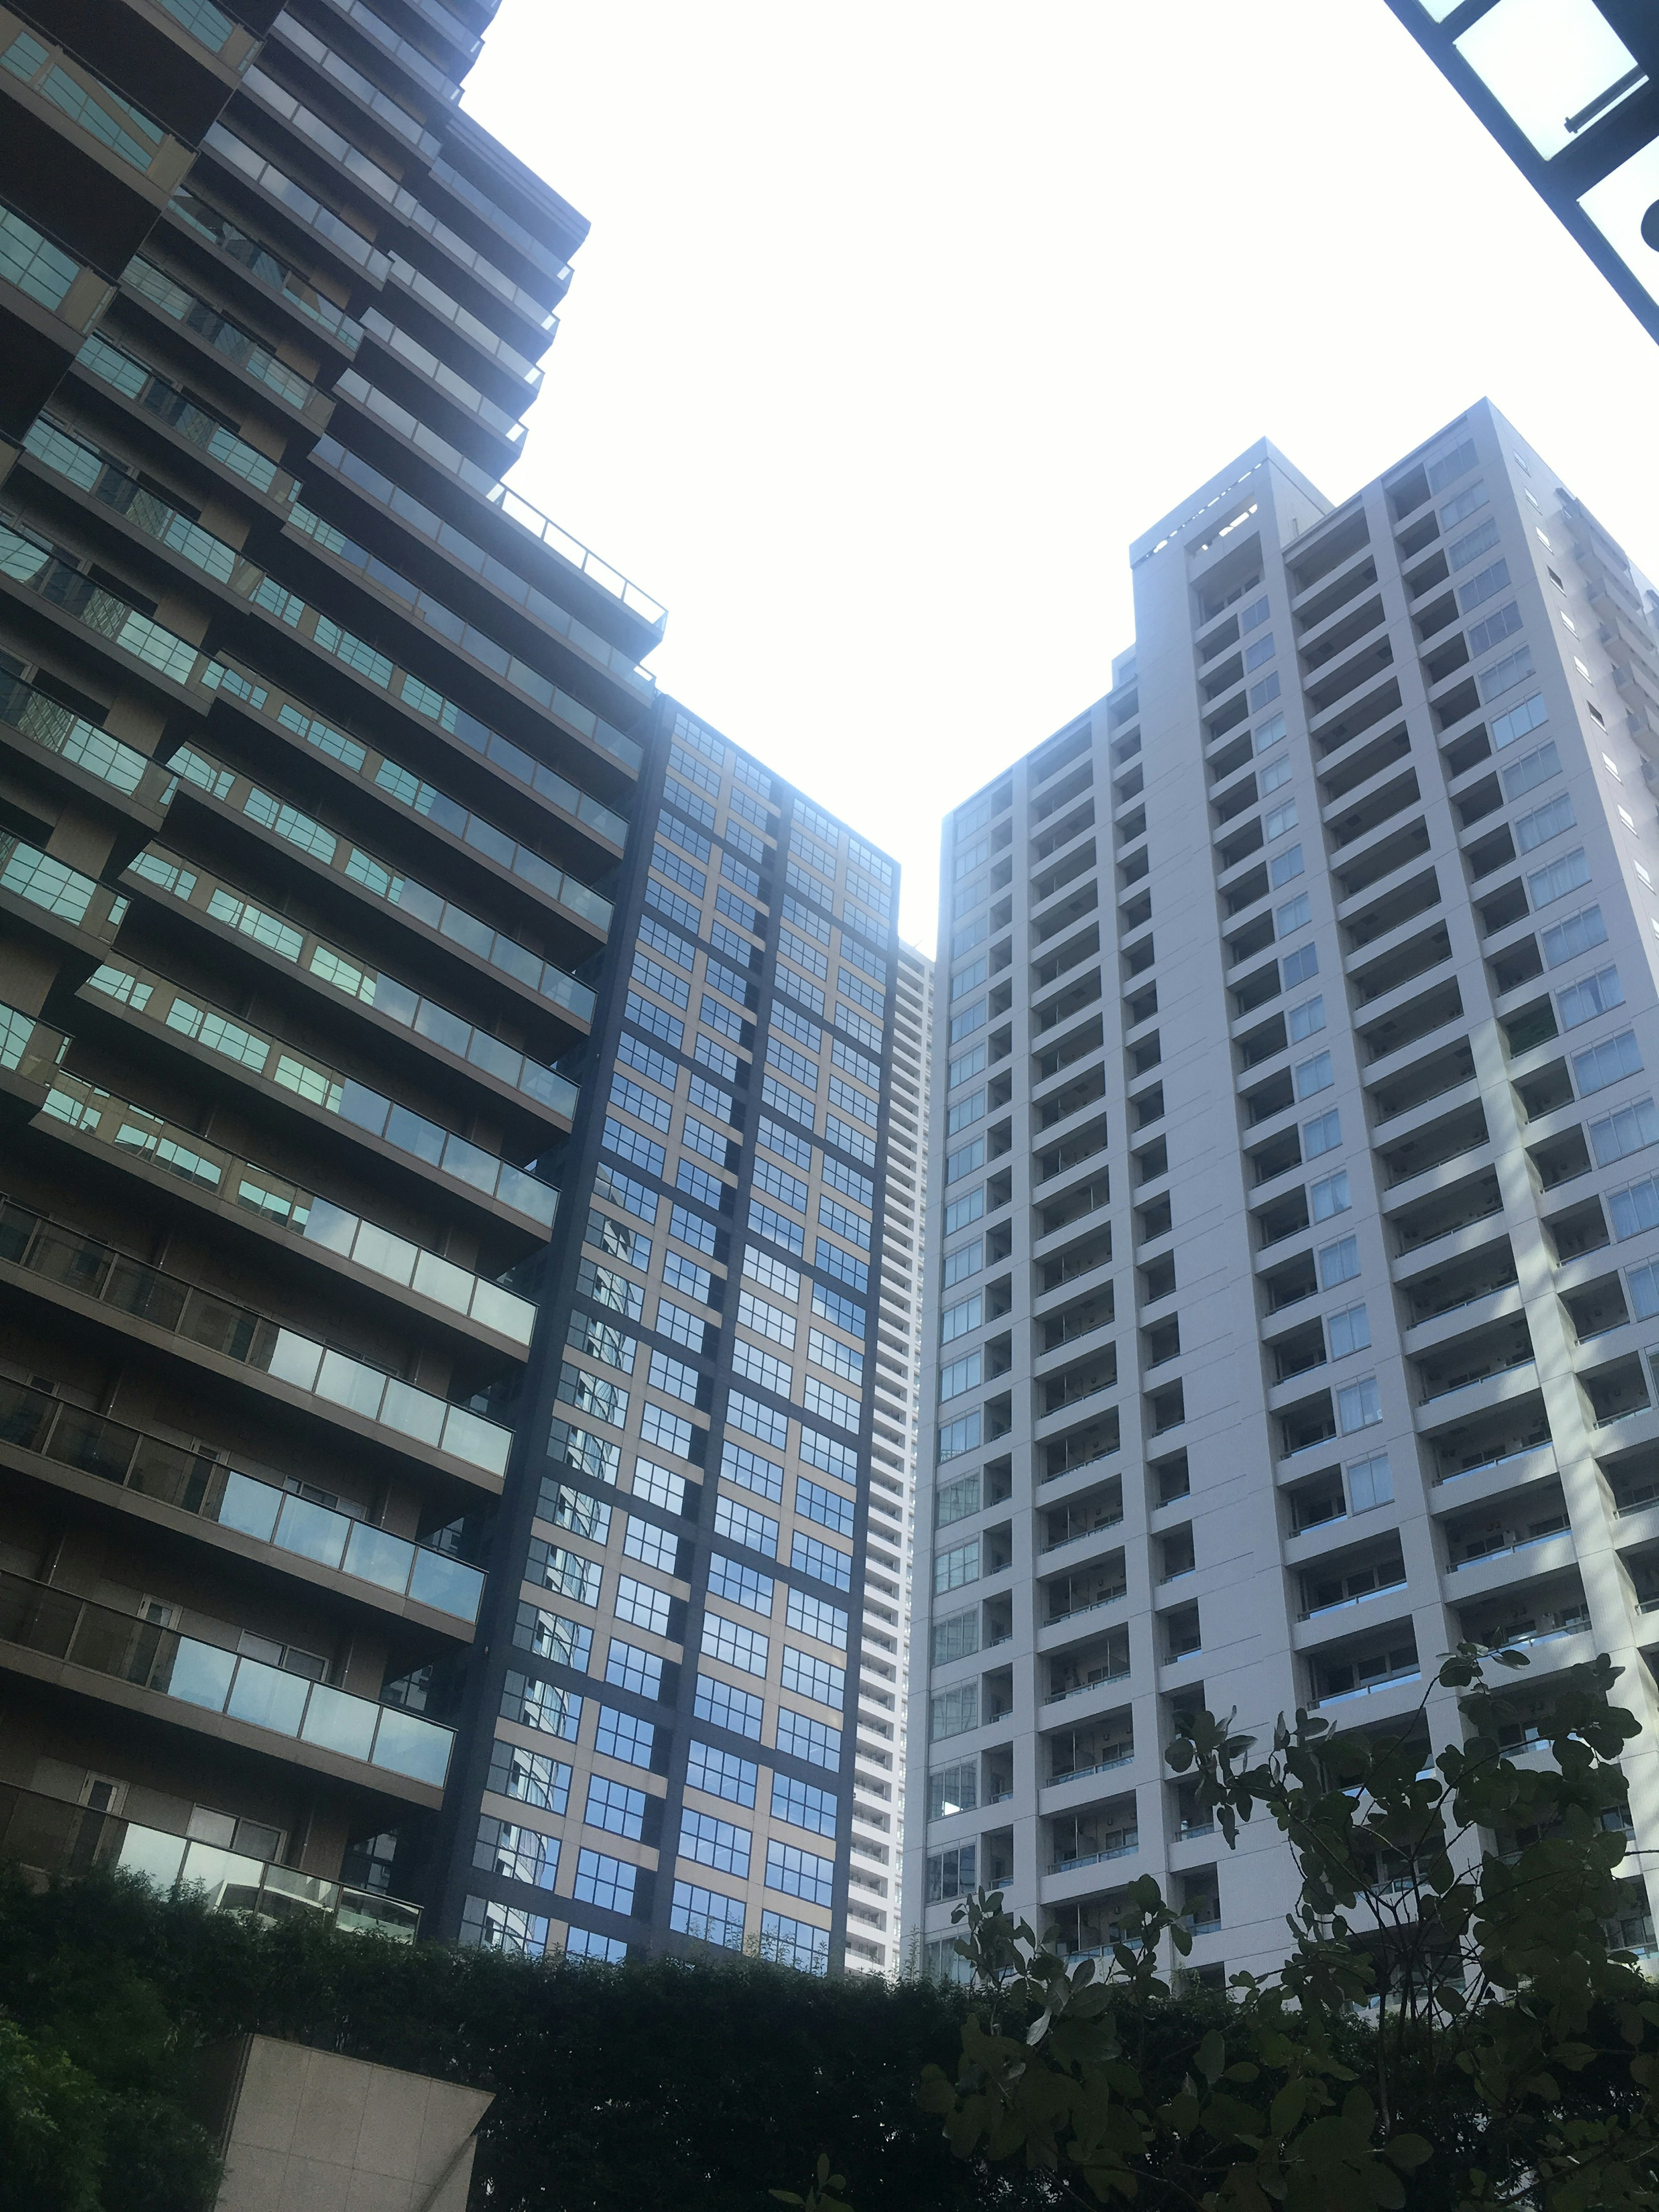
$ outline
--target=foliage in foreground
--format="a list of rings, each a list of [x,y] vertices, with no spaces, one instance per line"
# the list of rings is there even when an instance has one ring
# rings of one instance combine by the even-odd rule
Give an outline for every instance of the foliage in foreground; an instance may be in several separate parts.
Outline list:
[[[1187,1716],[1168,1755],[1235,1848],[1240,1824],[1265,1810],[1285,1836],[1301,1883],[1284,1967],[1265,1979],[1236,1972],[1226,2016],[1191,2038],[1158,1971],[1164,1941],[1185,1957],[1192,1937],[1149,1878],[1130,1884],[1118,1939],[1105,1959],[1067,1962],[983,1892],[958,1911],[974,1989],[956,2080],[929,2067],[921,2094],[964,2162],[1043,2176],[1057,2204],[1123,2201],[1191,2212],[1320,2212],[1370,2206],[1419,2212],[1637,2212],[1659,2206],[1659,2004],[1632,1954],[1612,1948],[1627,1813],[1618,1754],[1641,1724],[1608,1697],[1617,1673],[1606,1656],[1565,1674],[1529,1741],[1553,1763],[1504,1756],[1518,1712],[1482,1675],[1485,1662],[1522,1668],[1523,1654],[1464,1644],[1441,1666],[1435,1685],[1460,1693],[1465,1741],[1426,1766],[1423,1707],[1397,1735],[1330,1734],[1328,1722],[1303,1711],[1277,1725],[1267,1757],[1251,1764],[1254,1744],[1206,1713]]]

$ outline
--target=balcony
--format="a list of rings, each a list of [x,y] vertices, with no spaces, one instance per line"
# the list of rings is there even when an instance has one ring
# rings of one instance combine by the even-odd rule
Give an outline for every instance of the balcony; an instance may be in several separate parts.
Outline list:
[[[85,332],[99,320],[114,289],[96,270],[80,262],[18,214],[0,209],[0,251],[6,275],[0,282],[0,329],[4,332],[11,410],[0,427],[13,440],[21,438],[61,378]]]
[[[279,511],[293,501],[298,489],[297,479],[188,398],[181,388],[149,365],[95,334],[87,339],[76,358],[77,371],[95,377],[150,416],[168,426],[181,444],[205,454],[242,484],[266,496]]]
[[[161,826],[167,776],[160,765],[23,681],[0,670],[0,721],[56,762],[77,772],[75,780],[82,790],[119,808],[127,837],[125,850],[131,850]]]
[[[361,325],[334,301],[261,242],[251,237],[222,212],[185,186],[174,193],[167,210],[173,220],[186,226],[219,257],[216,274],[230,276],[232,285],[251,279],[255,297],[278,300],[284,307],[303,314],[316,333],[336,344],[349,359],[355,355],[363,337]]]
[[[441,1552],[305,1499],[228,1465],[104,1417],[40,1390],[0,1376],[0,1443],[72,1469],[359,1582],[396,1599],[406,1599],[469,1625],[476,1623],[484,1583],[483,1572]]]
[[[491,1486],[504,1476],[513,1431],[249,1310],[134,1259],[5,1198],[0,1198],[0,1261],[188,1347],[187,1357],[198,1349],[278,1384],[282,1400],[311,1404],[324,1419],[344,1413],[402,1451],[437,1452]]]
[[[464,1194],[507,1207],[545,1230],[552,1226],[558,1191],[526,1171],[323,1062],[284,1049],[277,1039],[251,1030],[218,1010],[201,1005],[161,979],[106,964],[95,971],[85,988],[99,996],[82,1002],[94,1010],[100,1000],[119,1007],[158,1038],[214,1056],[207,1064],[253,1083],[266,1097],[333,1118],[406,1159],[424,1188],[434,1170],[448,1177]]]
[[[438,1792],[444,1786],[453,1733],[398,1706],[383,1705],[214,1644],[142,1620],[68,1591],[0,1570],[0,1642],[49,1661],[119,1681],[137,1692],[244,1724],[258,1734],[275,1735]]]
[[[413,1943],[418,1933],[420,1907],[381,1893],[352,1887],[19,1787],[0,1783],[0,1861],[52,1875],[75,1875],[95,1869],[143,1875],[162,1889],[187,1888],[202,1893],[209,1909],[241,1911],[263,1925],[299,1919],[349,1932],[373,1932],[398,1942]]]
[[[302,417],[314,434],[327,421],[331,403],[315,386],[279,361],[264,344],[141,257],[135,257],[122,271],[123,297],[132,296],[190,333],[197,346],[222,364],[231,365]]]

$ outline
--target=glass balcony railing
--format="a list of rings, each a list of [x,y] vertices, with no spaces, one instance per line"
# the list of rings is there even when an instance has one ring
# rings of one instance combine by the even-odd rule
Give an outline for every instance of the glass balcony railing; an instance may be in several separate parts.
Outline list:
[[[149,1266],[6,1198],[0,1198],[0,1259],[98,1304],[262,1375],[381,1428],[401,1443],[433,1449],[489,1476],[504,1476],[513,1431],[341,1352],[306,1337],[258,1312]]]
[[[70,1073],[62,1064],[72,1040],[0,1003],[0,1066],[50,1086],[41,1113],[131,1159],[139,1159],[204,1188],[318,1248],[335,1253],[363,1274],[411,1291],[528,1349],[538,1309],[528,1301],[281,1176]]]
[[[77,356],[78,365],[168,423],[185,439],[201,448],[230,471],[282,502],[291,502],[298,489],[296,480],[266,456],[190,401],[176,386],[95,333],[87,339]]]
[[[142,257],[134,257],[123,273],[122,282],[151,305],[202,338],[204,342],[307,416],[320,421],[326,410],[327,400],[312,384],[281,362],[261,343],[211,308]]]
[[[366,5],[366,0],[330,0],[330,4],[361,33],[396,60],[415,81],[450,103],[459,97],[459,88],[453,79]]]
[[[441,156],[433,161],[430,170],[434,180],[511,241],[532,264],[561,284],[567,283],[571,274],[569,264],[563,263],[536,236]]]
[[[307,852],[314,860],[345,876],[362,890],[459,945],[550,1002],[588,1020],[597,1000],[592,990],[505,933],[495,930],[483,920],[265,791],[249,778],[185,746],[173,754],[167,764],[174,774]],[[608,929],[613,909],[610,904],[532,854],[520,873],[602,933]]]
[[[217,1009],[198,1003],[161,979],[106,964],[95,972],[86,985],[159,1029],[233,1060],[248,1077],[265,1080],[321,1111],[335,1115],[419,1164],[423,1173],[437,1169],[477,1193],[493,1198],[546,1227],[552,1225],[558,1199],[557,1188],[313,1058],[292,1050]]]
[[[477,1620],[485,1579],[478,1570],[436,1549],[418,1544],[237,1470],[220,1459],[205,1456],[7,1378],[0,1377],[0,1442],[83,1473],[368,1583],[395,1596],[408,1597],[471,1625]]]
[[[391,279],[415,296],[428,311],[447,323],[486,356],[526,386],[526,398],[539,388],[544,379],[544,370],[442,289],[433,279],[394,252],[391,255]]]
[[[316,69],[374,114],[378,121],[434,161],[438,155],[440,141],[423,129],[417,118],[397,103],[285,9],[272,26],[273,34],[283,42],[303,53]]]
[[[0,574],[47,599],[70,617],[182,687],[216,692],[222,686],[257,708],[284,705],[288,697],[254,678],[238,674],[231,664],[208,654],[140,611],[58,555],[48,541],[0,522]],[[267,580],[275,611],[353,672],[430,720],[555,804],[564,805],[563,793],[574,787],[420,679],[401,672],[374,648]],[[617,756],[635,770],[643,755],[640,747],[590,716],[601,733],[594,741],[632,749]],[[619,819],[595,804],[595,811],[611,821]]]
[[[422,233],[483,287],[512,307],[532,328],[546,333],[556,325],[556,314],[423,206],[411,191],[399,188],[393,204],[398,213],[411,228]]]
[[[387,268],[386,258],[371,241],[221,123],[214,122],[204,136],[203,151],[210,151],[302,223],[306,224],[375,282],[383,282]],[[361,155],[356,158],[364,171],[374,168]]]
[[[449,400],[513,447],[522,444],[526,426],[514,413],[491,398],[397,325],[373,306],[363,312],[364,331]]]
[[[0,278],[54,313],[64,304],[82,266],[11,210],[0,206]]]
[[[131,863],[127,873],[253,941],[268,953],[403,1027],[446,1054],[520,1094],[528,1101],[568,1118],[574,1115],[578,1092],[574,1084],[385,971],[363,966],[327,942],[289,924],[274,910],[259,906],[229,887],[194,870],[161,847],[153,845]]]
[[[374,1932],[405,1944],[417,1938],[421,1909],[411,1904],[286,1867],[9,1784],[0,1784],[0,1861],[47,1874],[75,1875],[97,1869],[143,1875],[163,1889],[183,1887],[204,1894],[210,1909],[243,1911],[264,1923],[305,1917],[350,1932]]]
[[[201,45],[216,54],[222,52],[240,27],[210,0],[158,0],[158,4]]]
[[[397,1706],[381,1705],[213,1644],[133,1617],[62,1589],[0,1571],[0,1639],[179,1701],[439,1789],[447,1777],[453,1732]]]
[[[561,557],[567,560],[642,619],[660,627],[665,621],[667,610],[506,485],[499,485],[488,495],[492,503]]]
[[[0,721],[46,751],[107,784],[125,799],[142,799],[151,805],[160,805],[168,781],[166,769],[72,710],[0,668]]]
[[[240,229],[226,215],[184,185],[173,194],[169,205],[173,215],[281,296],[283,301],[327,331],[349,351],[355,354],[362,339],[362,326],[332,300],[319,291],[270,249]]]
[[[411,526],[452,557],[555,634],[570,639],[626,680],[654,684],[654,678],[501,562],[410,497],[407,492],[326,434],[318,441],[313,453],[405,524]],[[567,541],[590,565],[586,571],[599,580],[600,565],[573,540]],[[572,559],[572,555],[556,544],[552,549]]]
[[[170,145],[177,164],[188,161],[187,150],[153,119],[56,47],[47,46],[28,31],[19,29],[0,53],[0,69],[28,85],[91,138],[146,177]]]
[[[4,830],[0,830],[0,889],[58,919],[108,939],[113,936],[109,893],[93,879]]]

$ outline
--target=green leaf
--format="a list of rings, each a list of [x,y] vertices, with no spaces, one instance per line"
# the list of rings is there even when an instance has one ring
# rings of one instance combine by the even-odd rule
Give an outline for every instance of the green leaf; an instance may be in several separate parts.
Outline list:
[[[1422,2136],[1409,2132],[1393,2136],[1384,2147],[1386,2155],[1397,2166],[1411,2172],[1433,2156],[1433,2146]]]
[[[1224,2039],[1218,2031],[1212,2029],[1203,2038],[1194,2057],[1193,2063],[1197,2071],[1212,2084],[1220,2077],[1226,2063]]]

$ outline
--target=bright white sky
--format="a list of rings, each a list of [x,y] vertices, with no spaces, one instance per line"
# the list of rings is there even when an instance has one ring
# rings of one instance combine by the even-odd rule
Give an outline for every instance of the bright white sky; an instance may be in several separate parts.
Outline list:
[[[1110,657],[1132,638],[1127,541],[1264,433],[1337,501],[1484,392],[1510,416],[1650,574],[1659,571],[1659,351],[1378,0],[844,0],[833,10],[784,0],[505,0],[466,93],[466,106],[592,220],[515,485],[670,608],[653,666],[675,695],[903,861],[903,934],[933,946],[939,815],[1108,689]]]

